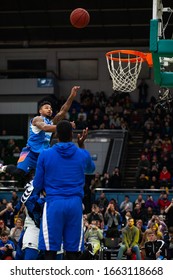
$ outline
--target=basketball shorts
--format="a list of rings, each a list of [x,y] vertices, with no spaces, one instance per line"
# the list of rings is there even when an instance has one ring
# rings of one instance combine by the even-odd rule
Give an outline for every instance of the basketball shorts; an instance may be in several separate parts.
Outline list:
[[[33,225],[34,226],[28,226],[25,231],[23,238],[23,242],[21,243],[23,243],[22,250],[26,249],[27,248],[37,249],[38,251],[38,246],[39,232],[39,228],[37,228],[37,227]]]
[[[17,168],[24,170],[27,174],[28,173],[32,170],[35,170],[36,168],[37,161],[39,154],[40,153],[36,153],[32,151],[31,151],[29,147],[24,147],[26,148],[23,148],[20,154],[19,160],[18,160],[17,164]]]
[[[41,224],[39,239],[39,250],[46,250],[58,251],[61,249],[61,245],[63,242],[63,248],[65,251],[76,252],[83,251],[84,247],[83,222],[83,213],[82,202],[81,198],[76,196],[74,197],[65,197],[67,198],[51,196],[53,198],[48,198],[44,205],[43,214]]]

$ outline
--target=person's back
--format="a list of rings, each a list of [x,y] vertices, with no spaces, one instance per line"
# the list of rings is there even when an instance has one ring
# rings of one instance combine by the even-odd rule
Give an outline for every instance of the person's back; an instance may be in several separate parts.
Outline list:
[[[84,173],[86,168],[86,164],[87,158],[89,153],[85,150],[77,148],[75,144],[71,142],[66,143],[60,143],[56,144],[51,148],[43,151],[40,157],[38,168],[38,173],[42,174],[41,171],[41,167],[44,163],[44,168],[46,168],[46,173],[44,178],[38,175],[39,179],[35,178],[35,184],[39,187],[43,180],[46,187],[46,195],[47,199],[51,199],[52,195],[55,196],[64,196],[62,197],[74,195],[79,196],[82,198],[84,193],[83,185],[84,179]],[[93,170],[88,170],[89,173]]]

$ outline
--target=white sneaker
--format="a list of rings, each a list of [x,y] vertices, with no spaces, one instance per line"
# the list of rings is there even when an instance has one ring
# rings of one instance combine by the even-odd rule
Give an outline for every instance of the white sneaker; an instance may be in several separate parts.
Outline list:
[[[0,163],[0,173],[5,173],[6,171],[7,165],[3,166],[4,165]]]

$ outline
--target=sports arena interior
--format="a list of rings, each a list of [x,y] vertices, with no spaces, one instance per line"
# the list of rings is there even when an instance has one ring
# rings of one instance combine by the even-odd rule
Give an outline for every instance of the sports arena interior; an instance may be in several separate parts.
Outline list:
[[[75,142],[77,145],[77,134],[88,126],[89,132],[84,146],[90,153],[96,167],[94,174],[90,175],[86,174],[85,192],[83,201],[85,222],[91,221],[91,214],[96,211],[98,224],[106,237],[107,223],[104,216],[110,201],[121,216],[118,226],[119,233],[125,227],[127,211],[136,223],[142,219],[141,237],[148,228],[148,223],[154,215],[158,217],[157,224],[162,234],[162,239],[166,243],[164,259],[173,259],[173,251],[169,248],[173,234],[173,210],[165,211],[168,206],[173,204],[173,82],[172,76],[173,68],[173,0],[140,1],[134,0],[114,1],[110,0],[76,1],[39,0],[35,1],[8,0],[1,2],[0,15],[0,165],[16,164],[29,135],[29,121],[38,114],[39,103],[47,99],[52,105],[54,116],[66,100],[73,86],[81,87],[65,118],[76,123],[76,128],[73,132]],[[153,63],[152,68],[143,60],[134,90],[130,91],[115,90],[105,54],[114,50],[133,50],[145,53],[152,53]],[[24,191],[24,187],[15,177],[8,174],[0,173],[0,224],[7,219],[4,213],[8,203],[12,202],[14,208]],[[86,9],[90,16],[89,24],[84,28],[74,28],[70,22],[70,13],[79,6],[80,1],[80,8]],[[116,259],[119,245],[105,246],[103,241],[100,250],[93,259]],[[156,23],[152,21],[159,19],[158,27],[163,30],[154,41]],[[120,61],[118,55],[113,67],[117,68]],[[14,227],[15,216],[8,228]],[[157,55],[162,47],[161,58]],[[18,213],[18,217],[23,217],[23,213]],[[124,202],[127,206],[125,211],[123,207]],[[130,67],[135,63],[130,60]],[[126,77],[122,77],[122,85]],[[52,145],[56,142],[53,138]],[[166,47],[170,49],[167,53]]]

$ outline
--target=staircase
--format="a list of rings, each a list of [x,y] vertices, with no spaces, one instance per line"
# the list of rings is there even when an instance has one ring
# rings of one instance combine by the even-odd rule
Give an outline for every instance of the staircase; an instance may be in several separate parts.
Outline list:
[[[137,169],[136,169],[140,158],[141,152],[143,148],[143,130],[141,129],[139,130],[131,131],[131,136],[128,142],[127,147],[127,154],[125,163],[123,169],[123,184],[122,184],[124,188],[135,188],[136,186],[136,173]]]

